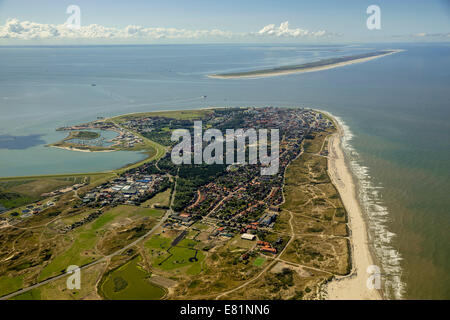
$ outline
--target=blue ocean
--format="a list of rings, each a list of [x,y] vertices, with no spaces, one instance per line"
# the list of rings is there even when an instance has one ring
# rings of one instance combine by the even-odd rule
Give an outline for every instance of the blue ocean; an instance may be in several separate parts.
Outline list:
[[[450,199],[448,195],[450,185],[450,44],[389,44],[380,45],[169,45],[121,46],[0,47],[0,177],[60,173],[90,172],[117,168],[144,158],[139,152],[85,153],[46,147],[46,144],[60,140],[65,134],[54,130],[58,127],[94,120],[100,116],[110,116],[133,112],[236,106],[261,106],[310,107],[328,111],[339,118],[346,129],[344,145],[348,162],[357,181],[359,198],[368,222],[372,249],[383,271],[383,287],[386,297],[396,299],[450,299]],[[289,75],[269,78],[230,80],[206,78],[207,74],[253,70],[307,62],[381,49],[401,49],[405,51],[367,62],[318,72]]]

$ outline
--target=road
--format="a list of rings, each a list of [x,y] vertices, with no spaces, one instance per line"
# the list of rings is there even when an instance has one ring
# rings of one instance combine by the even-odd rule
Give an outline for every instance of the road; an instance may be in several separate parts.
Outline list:
[[[236,291],[243,288],[254,281],[258,279],[268,270],[276,263],[280,260],[280,258],[285,251],[293,240],[294,240],[295,236],[294,228],[292,224],[293,215],[289,210],[290,216],[289,223],[291,231],[291,235],[289,240],[283,249],[272,262],[267,265],[257,276],[249,280],[237,287],[230,290],[217,295],[215,299],[217,300],[226,295]],[[285,184],[285,175],[283,178],[282,195],[283,199],[280,205],[284,204],[285,200],[284,188]],[[298,158],[303,152],[302,148],[299,153],[295,159],[294,160]],[[289,162],[288,167],[290,164]],[[287,166],[286,169],[287,171]]]
[[[80,270],[86,269],[93,266],[107,261],[113,257],[120,254],[136,245],[144,239],[148,237],[154,233],[159,227],[161,227],[168,218],[173,212],[172,207],[175,196],[177,179],[176,178],[170,206],[170,207],[165,214],[155,226],[144,235],[122,248],[107,256],[101,258],[88,264],[81,266]],[[57,280],[65,277],[69,275],[68,272],[60,275],[47,279],[35,284],[4,296],[0,297],[0,300],[6,300],[40,287],[44,285]]]
[[[290,239],[284,247],[282,251],[278,253],[276,257],[255,277],[232,289],[225,292],[219,294],[214,298],[217,300],[227,295],[245,287],[258,279],[266,272],[270,269],[278,262],[282,262],[295,265],[299,267],[302,267],[306,269],[310,269],[326,273],[331,274],[330,272],[311,267],[298,264],[287,261],[281,259],[282,256],[296,236],[293,224],[292,223],[294,216],[292,212],[288,210],[284,210],[291,214],[288,222],[290,227]],[[282,195],[283,199],[280,206],[285,202],[284,185],[285,187],[285,175],[283,178]],[[304,153],[303,145],[300,151],[296,158],[291,161],[289,165]]]

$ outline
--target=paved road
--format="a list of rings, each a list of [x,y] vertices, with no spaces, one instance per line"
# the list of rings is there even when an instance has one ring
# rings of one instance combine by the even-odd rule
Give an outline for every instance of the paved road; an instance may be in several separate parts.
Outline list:
[[[281,257],[290,245],[293,240],[294,240],[296,235],[292,221],[294,218],[293,212],[286,210],[290,215],[288,222],[290,227],[290,238],[289,240],[281,252],[279,252],[275,258],[255,277],[232,289],[222,293],[218,294],[215,298],[217,300],[227,295],[245,287],[258,279],[274,265],[275,263],[279,262],[292,263],[281,259]],[[315,268],[310,267],[293,263],[294,264],[300,267],[312,269],[318,271],[327,273],[332,275],[332,273]],[[280,206],[285,202],[284,185],[285,187],[285,177],[283,177],[283,181],[282,194],[283,199]],[[294,161],[304,153],[303,146]]]
[[[126,246],[118,250],[111,254],[93,262],[80,267],[81,270],[88,268],[97,264],[102,263],[115,256],[118,255],[134,246],[144,239],[153,234],[167,219],[172,213],[172,209],[169,209],[156,225],[144,235],[139,238]],[[67,276],[70,274],[65,273],[60,275],[53,277],[17,291],[1,297],[0,300],[6,300],[18,295],[19,295],[36,288]]]
[[[97,264],[104,262],[113,257],[120,254],[134,246],[147,237],[154,233],[167,219],[173,212],[172,208],[175,196],[178,176],[175,179],[175,183],[169,210],[167,210],[165,214],[157,224],[149,231],[144,235],[139,238],[133,242],[111,254],[93,262],[80,267],[80,269],[86,269]],[[4,296],[0,297],[0,300],[6,300],[41,286],[62,278],[68,276],[69,274],[66,273],[59,275],[40,282],[28,287],[21,289],[17,291]],[[161,157],[156,161],[156,166],[159,170],[158,164]],[[155,156],[158,156],[159,149],[155,147],[157,152]],[[139,135],[141,138],[152,141],[140,135]],[[75,196],[78,197],[77,191],[75,191]],[[166,147],[164,151],[167,152]]]

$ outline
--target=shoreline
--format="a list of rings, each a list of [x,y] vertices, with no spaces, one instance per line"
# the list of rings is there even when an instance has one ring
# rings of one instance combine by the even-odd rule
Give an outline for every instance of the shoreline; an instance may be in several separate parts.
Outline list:
[[[336,126],[337,131],[327,137],[328,143],[329,154],[327,158],[327,171],[333,184],[338,191],[348,215],[348,224],[350,232],[350,257],[352,269],[348,275],[342,276],[337,276],[321,288],[325,298],[332,300],[377,300],[384,299],[381,290],[369,290],[366,285],[366,281],[369,275],[366,271],[367,267],[375,264],[376,258],[369,246],[368,239],[369,237],[367,223],[357,196],[356,184],[350,168],[345,159],[344,152],[341,145],[344,134],[344,129],[338,119],[328,112],[319,109],[311,108],[311,110],[322,113],[330,118]],[[94,151],[58,146],[50,146],[71,151],[88,152],[113,152],[117,150],[106,150]],[[137,112],[112,117],[107,119],[112,119],[126,115],[141,113]],[[203,110],[216,109],[213,107],[203,108]],[[169,110],[176,112],[177,110]]]
[[[118,150],[96,150],[82,149],[67,147],[51,145],[48,145],[51,147],[65,150],[72,151],[92,153],[95,152],[111,152],[120,151]]]
[[[283,70],[264,70],[244,72],[240,74],[217,74],[207,75],[208,78],[221,79],[251,79],[272,77],[285,75],[297,73],[302,73],[313,72],[331,69],[364,62],[383,57],[389,55],[404,51],[399,49],[397,50],[393,50],[390,52],[374,56],[363,58],[358,58],[351,60],[343,62],[332,63],[328,65],[322,66],[318,66],[301,69],[298,68],[298,66],[291,69]]]
[[[349,275],[337,277],[323,287],[329,300],[383,300],[382,290],[368,289],[366,283],[369,275],[366,271],[368,266],[373,265],[376,260],[369,245],[369,237],[367,223],[357,196],[357,191],[353,176],[345,159],[344,153],[341,146],[343,135],[343,129],[335,117],[329,113],[324,111],[320,111],[332,118],[337,128],[337,132],[331,135],[328,140],[329,145],[328,168],[328,173],[332,182],[338,190],[348,215],[348,223],[350,231],[350,256],[352,264],[352,270]]]

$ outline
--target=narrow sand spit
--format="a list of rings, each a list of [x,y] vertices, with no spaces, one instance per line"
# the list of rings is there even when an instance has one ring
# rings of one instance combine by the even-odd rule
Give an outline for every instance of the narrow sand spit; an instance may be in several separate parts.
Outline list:
[[[335,120],[335,122],[338,127],[338,132],[332,135],[329,140],[328,172],[332,181],[338,190],[349,217],[349,227],[351,231],[352,261],[352,271],[349,276],[338,277],[329,283],[325,289],[328,299],[335,300],[376,300],[382,299],[380,291],[368,288],[366,282],[370,275],[367,271],[367,267],[374,264],[370,251],[368,243],[368,237],[365,220],[357,198],[356,191],[352,176],[346,164],[341,146],[341,139],[343,131]]]
[[[300,69],[301,68],[296,68],[285,70],[272,70],[262,71],[258,73],[250,74],[252,73],[247,74],[244,72],[240,75],[214,74],[206,76],[210,78],[223,79],[236,79],[247,78],[251,79],[271,77],[297,73],[302,73],[313,72],[331,69],[368,61],[390,55],[396,53],[404,51],[405,50],[393,50],[390,52],[374,56],[363,58],[359,58],[343,62],[332,63],[328,65],[312,67]]]

